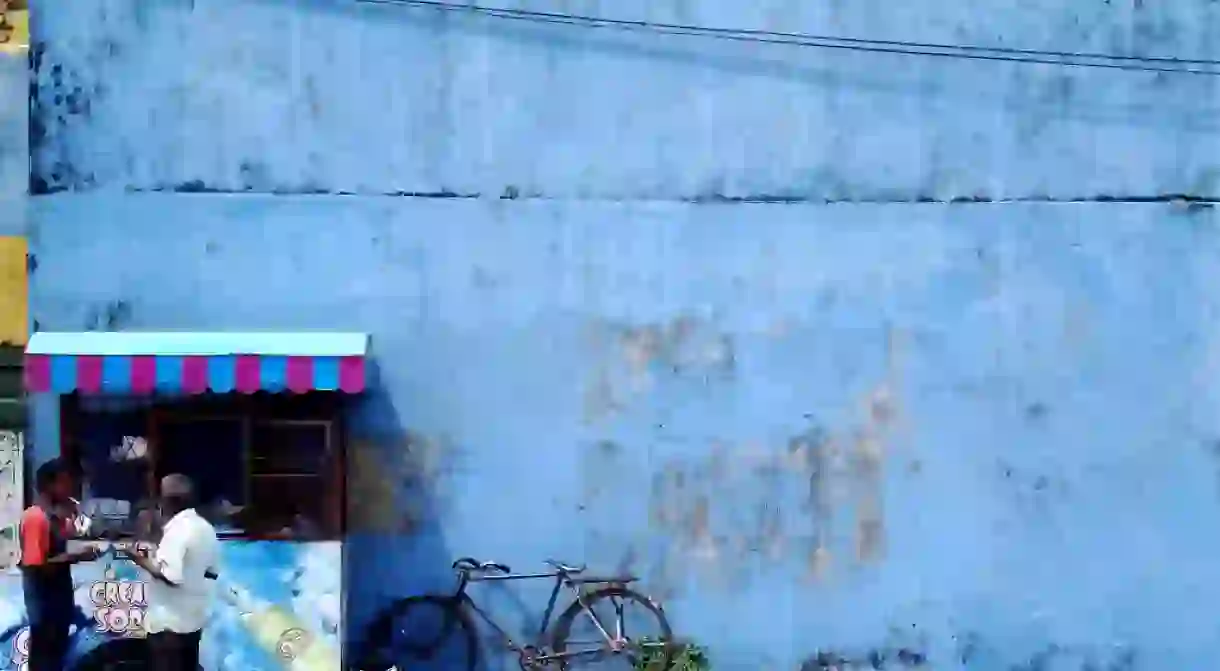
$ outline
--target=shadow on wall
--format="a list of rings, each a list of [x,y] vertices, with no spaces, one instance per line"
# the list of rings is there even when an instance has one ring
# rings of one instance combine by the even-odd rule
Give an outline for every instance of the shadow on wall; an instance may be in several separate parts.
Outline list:
[[[376,383],[379,377],[374,363],[369,391],[361,400],[349,426],[347,485],[347,529],[343,559],[346,610],[345,614],[348,660],[356,659],[366,644],[368,624],[394,600],[407,596],[449,589],[453,586],[452,557],[442,533],[433,486],[439,474],[443,449],[441,441],[414,433],[404,426],[387,392]]]

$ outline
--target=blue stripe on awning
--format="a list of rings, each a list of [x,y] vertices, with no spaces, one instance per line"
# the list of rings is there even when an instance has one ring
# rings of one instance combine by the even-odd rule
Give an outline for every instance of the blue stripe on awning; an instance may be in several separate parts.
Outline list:
[[[338,358],[319,358],[314,361],[314,387],[319,390],[330,391],[339,389],[340,373],[340,367]]]
[[[102,389],[107,392],[118,393],[129,391],[131,387],[131,357],[103,357],[102,362]]]
[[[269,391],[281,391],[287,388],[287,358],[282,356],[266,356],[260,358],[260,375],[262,388]]]
[[[208,374],[209,386],[215,393],[226,393],[231,391],[235,388],[236,378],[236,356],[219,356],[212,358],[209,364]]]
[[[155,385],[158,390],[167,391],[176,391],[182,388],[182,357],[170,356],[163,356],[155,358],[156,381]]]
[[[51,389],[57,393],[70,393],[76,389],[76,357],[71,355],[50,356],[50,369]]]

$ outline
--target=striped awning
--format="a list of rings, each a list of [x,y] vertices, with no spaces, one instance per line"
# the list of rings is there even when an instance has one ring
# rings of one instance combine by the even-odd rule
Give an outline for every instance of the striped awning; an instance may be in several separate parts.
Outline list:
[[[154,393],[188,394],[240,392],[244,393],[325,390],[357,393],[365,390],[368,335],[361,333],[259,333],[141,332],[39,332],[32,334],[27,345],[24,373],[27,392],[147,394]]]

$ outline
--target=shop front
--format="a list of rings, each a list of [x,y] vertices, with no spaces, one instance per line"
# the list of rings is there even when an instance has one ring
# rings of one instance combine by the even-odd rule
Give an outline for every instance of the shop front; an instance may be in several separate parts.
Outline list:
[[[159,479],[170,472],[188,475],[197,485],[201,513],[215,525],[223,545],[214,615],[204,634],[202,665],[207,670],[257,671],[279,669],[330,671],[341,668],[343,595],[341,575],[345,498],[345,412],[366,386],[367,335],[351,333],[34,333],[27,346],[24,375],[28,393],[54,395],[59,405],[59,453],[78,473],[82,542],[156,546],[155,497]],[[141,654],[147,590],[137,567],[109,553],[102,560],[75,568],[79,616],[67,669],[89,671],[120,661],[136,663]],[[22,668],[26,647],[19,581],[6,580],[9,623],[0,641],[13,669]]]

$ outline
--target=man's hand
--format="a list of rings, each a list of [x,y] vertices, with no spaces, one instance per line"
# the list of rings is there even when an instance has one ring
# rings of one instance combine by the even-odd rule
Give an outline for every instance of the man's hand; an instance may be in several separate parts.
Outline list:
[[[93,545],[87,545],[87,546],[72,553],[73,560],[78,562],[91,561],[97,559],[103,552],[100,547]]]
[[[139,564],[141,559],[146,559],[145,555],[137,551],[137,549],[132,546],[122,545],[124,546],[116,546],[115,550],[117,555]]]
[[[155,566],[152,560],[148,555],[130,547],[125,547],[118,550],[121,554],[134,563],[138,567],[155,575],[159,574],[159,570],[155,570]]]

